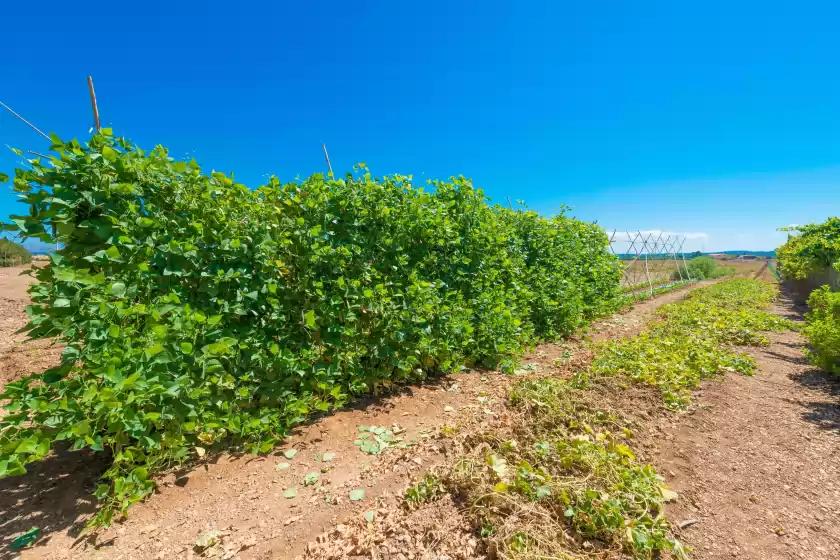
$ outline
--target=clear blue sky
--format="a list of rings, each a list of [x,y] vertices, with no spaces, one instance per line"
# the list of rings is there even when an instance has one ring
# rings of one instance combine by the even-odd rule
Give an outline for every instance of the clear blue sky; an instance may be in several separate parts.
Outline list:
[[[496,201],[523,199],[533,208],[549,214],[562,203],[573,206],[573,214],[609,227],[694,233],[690,249],[771,249],[785,238],[775,227],[818,220],[837,213],[840,196],[840,78],[837,68],[840,7],[831,2],[625,2],[423,1],[216,2],[74,3],[45,0],[35,5],[18,2],[3,6],[3,61],[0,67],[0,99],[44,129],[84,140],[92,122],[85,75],[94,77],[104,125],[146,147],[164,143],[174,156],[195,156],[205,167],[231,172],[248,185],[257,186],[271,172],[286,180],[325,170],[320,144],[325,141],[337,172],[365,160],[376,174],[412,173],[417,177],[471,176]],[[0,144],[45,151],[48,143],[4,111],[0,116]],[[9,187],[0,192],[0,216],[20,210]],[[17,157],[0,148],[0,171],[11,173]]]

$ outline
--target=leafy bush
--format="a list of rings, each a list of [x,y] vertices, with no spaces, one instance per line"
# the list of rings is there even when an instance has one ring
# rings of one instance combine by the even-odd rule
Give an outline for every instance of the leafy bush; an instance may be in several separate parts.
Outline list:
[[[787,242],[776,250],[780,271],[784,277],[792,279],[803,279],[811,273],[819,271],[831,265],[840,271],[840,218],[832,217],[825,222],[781,229],[785,231],[798,232],[798,235],[789,235]]]
[[[162,146],[146,152],[105,130],[85,145],[53,139],[51,164],[31,159],[32,169],[16,169],[13,187],[30,206],[30,215],[11,217],[23,236],[63,244],[48,266],[35,270],[28,330],[33,338],[57,337],[66,344],[60,366],[7,385],[2,395],[9,413],[0,420],[0,477],[24,473],[26,463],[43,459],[57,440],[113,454],[113,464],[95,492],[102,506],[92,524],[103,525],[154,490],[151,475],[213,448],[241,444],[248,452],[267,452],[295,425],[315,413],[342,406],[350,397],[477,364],[512,370],[526,345],[566,334],[620,305],[620,263],[609,253],[607,236],[599,227],[560,215],[550,219],[489,205],[483,193],[463,177],[431,182],[432,191],[413,186],[410,176],[371,177],[364,168],[340,181],[317,176],[283,185],[276,177],[254,191],[218,171],[206,176],[195,162],[173,161]]]
[[[26,248],[6,238],[0,238],[0,267],[17,266],[23,264],[27,264],[31,262],[32,256]]]
[[[829,286],[822,286],[811,293],[807,302],[810,310],[806,315],[807,324],[802,330],[811,346],[808,356],[811,362],[825,370],[834,373],[840,373],[840,293],[831,292]]]
[[[662,320],[635,337],[601,343],[596,348],[596,356],[589,370],[575,375],[575,382],[581,385],[593,378],[623,375],[634,381],[660,387],[667,408],[676,409],[686,407],[690,398],[689,389],[698,385],[701,380],[726,371],[734,371],[744,374],[753,374],[756,364],[748,355],[731,351],[726,345],[766,345],[769,341],[761,332],[793,329],[793,324],[788,320],[760,311],[774,299],[778,290],[768,283],[750,279],[732,279],[696,290],[684,301],[663,306],[659,311]]]
[[[694,280],[714,279],[734,274],[735,272],[734,268],[728,267],[721,267],[713,258],[706,256],[698,256],[687,261],[686,266],[690,277]],[[672,279],[677,280],[682,279],[678,271],[672,272]],[[685,270],[681,273],[685,276]]]

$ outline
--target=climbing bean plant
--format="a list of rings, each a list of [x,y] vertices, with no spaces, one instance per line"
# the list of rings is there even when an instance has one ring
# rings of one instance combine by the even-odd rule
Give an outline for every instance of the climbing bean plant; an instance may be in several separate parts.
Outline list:
[[[175,161],[162,146],[147,152],[105,130],[84,143],[53,138],[52,158],[30,160],[31,169],[15,169],[13,188],[30,208],[29,216],[13,216],[6,228],[60,246],[47,266],[34,268],[27,331],[32,338],[54,338],[65,345],[59,366],[8,384],[0,395],[8,412],[0,421],[0,476],[21,475],[29,462],[42,460],[57,443],[110,454],[113,461],[95,492],[101,505],[91,525],[104,526],[154,490],[153,474],[215,449],[236,445],[254,453],[268,452],[294,426],[313,414],[343,406],[350,398],[478,364],[510,371],[527,345],[562,336],[620,305],[620,265],[609,252],[606,234],[597,226],[560,215],[551,218],[489,205],[485,194],[462,176],[417,187],[409,176],[372,177],[363,164],[341,180],[320,174],[284,185],[275,177],[253,190],[220,172],[204,173],[195,161]]]

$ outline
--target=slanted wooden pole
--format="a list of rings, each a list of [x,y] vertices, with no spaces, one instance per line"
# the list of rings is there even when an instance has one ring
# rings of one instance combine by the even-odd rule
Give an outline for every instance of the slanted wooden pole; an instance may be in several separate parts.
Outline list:
[[[325,144],[323,143],[322,142],[322,146],[324,153],[326,162],[328,166],[329,172],[334,177],[333,171]]]
[[[94,117],[94,124],[97,132],[101,132],[100,118],[97,103],[92,76],[87,76],[88,87],[91,100],[93,113]]]

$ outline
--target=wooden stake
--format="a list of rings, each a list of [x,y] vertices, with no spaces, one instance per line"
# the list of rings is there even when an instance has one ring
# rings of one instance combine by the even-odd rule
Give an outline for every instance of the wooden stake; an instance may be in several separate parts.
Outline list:
[[[41,135],[48,140],[51,140],[49,136],[35,126],[2,102],[0,104],[15,116]]]
[[[509,196],[507,197],[506,197],[510,210],[514,210],[513,209]]]
[[[28,150],[28,153],[30,153],[40,157],[48,158],[52,157],[32,150]]]
[[[93,81],[92,76],[88,76],[87,79],[92,106],[95,127],[97,132],[101,132],[100,119],[95,93]]]
[[[330,174],[333,174],[333,169],[332,169],[330,161],[326,147],[324,143],[322,143],[322,146]]]

